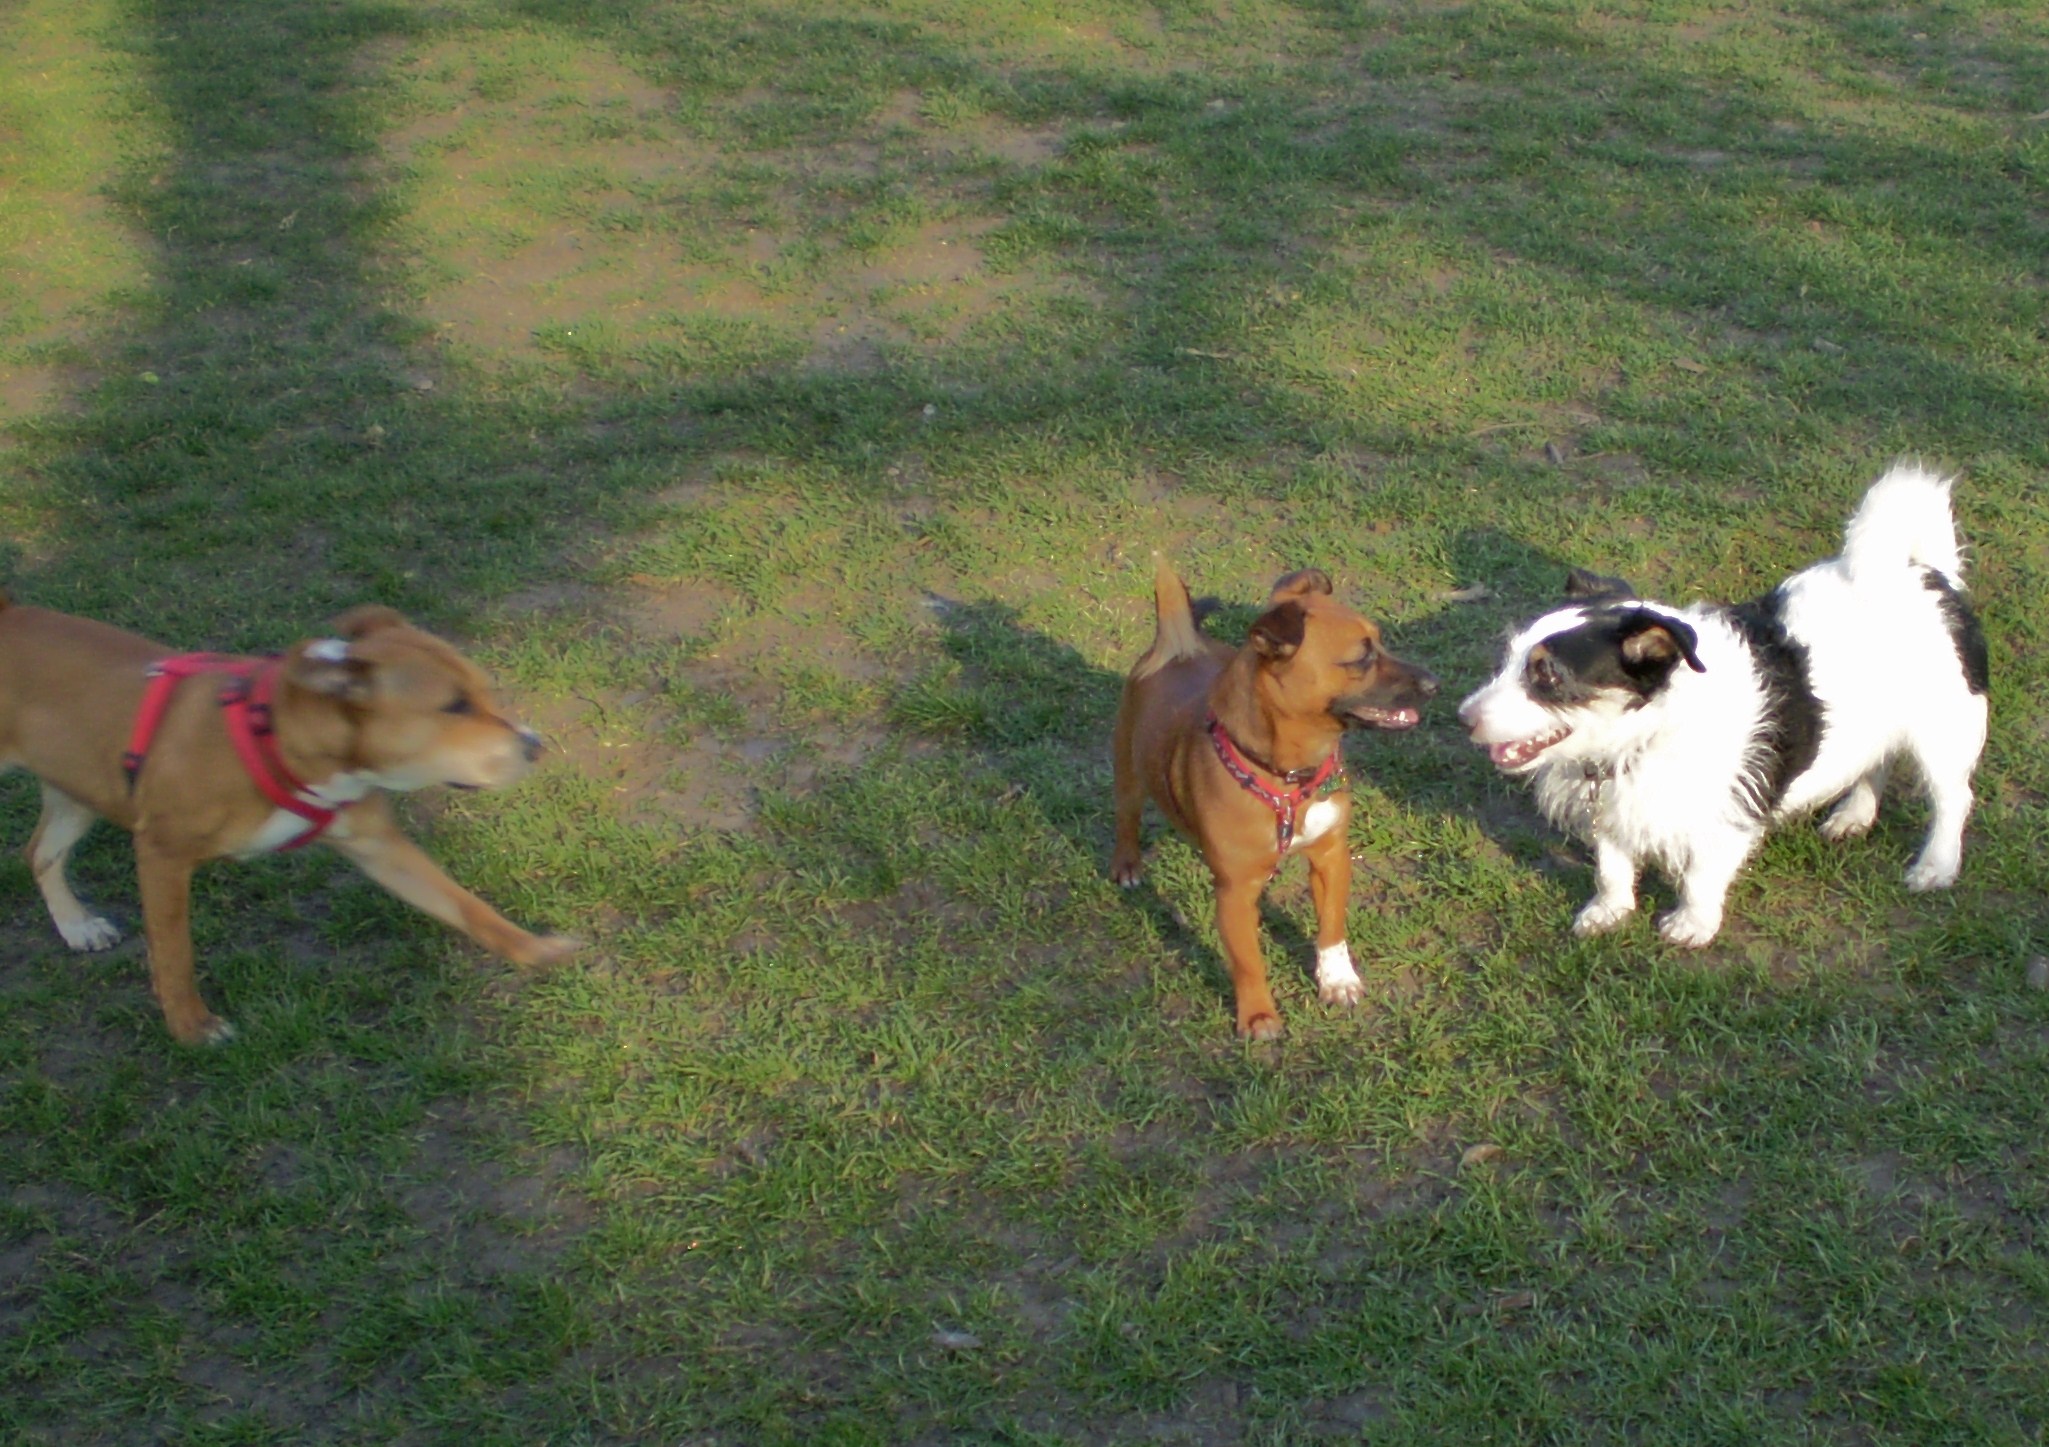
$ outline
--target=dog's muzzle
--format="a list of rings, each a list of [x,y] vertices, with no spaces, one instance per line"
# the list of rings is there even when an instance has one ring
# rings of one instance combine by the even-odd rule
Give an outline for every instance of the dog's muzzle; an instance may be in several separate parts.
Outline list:
[[[1349,726],[1371,727],[1386,730],[1405,730],[1419,724],[1422,705],[1439,691],[1440,681],[1425,669],[1413,665],[1399,664],[1400,671],[1394,679],[1378,682],[1371,689],[1333,701],[1331,710]],[[1390,666],[1384,661],[1381,668],[1386,671]]]

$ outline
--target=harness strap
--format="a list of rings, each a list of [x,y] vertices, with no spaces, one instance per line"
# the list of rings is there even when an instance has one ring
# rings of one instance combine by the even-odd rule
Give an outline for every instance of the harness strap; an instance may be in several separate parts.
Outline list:
[[[1207,717],[1207,730],[1219,760],[1240,786],[1254,795],[1276,815],[1277,856],[1275,874],[1293,842],[1299,807],[1344,780],[1341,751],[1336,747],[1318,766],[1284,772],[1257,762],[1242,750],[1212,710]],[[1279,780],[1286,789],[1273,789],[1258,776],[1263,773]]]
[[[280,848],[291,850],[316,840],[335,820],[343,806],[326,806],[287,767],[274,734],[273,703],[282,666],[278,658],[252,659],[198,652],[161,659],[149,668],[147,684],[122,761],[131,794],[179,681],[207,673],[224,676],[218,695],[230,740],[247,775],[271,803],[306,820],[310,828]]]

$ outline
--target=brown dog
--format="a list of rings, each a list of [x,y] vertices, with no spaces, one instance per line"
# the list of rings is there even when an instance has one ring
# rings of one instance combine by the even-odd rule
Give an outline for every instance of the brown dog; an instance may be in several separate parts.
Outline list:
[[[1258,900],[1283,858],[1297,851],[1307,856],[1317,922],[1319,998],[1327,1004],[1355,1005],[1363,993],[1345,938],[1351,863],[1347,839],[1350,808],[1338,743],[1348,725],[1401,730],[1417,724],[1420,707],[1439,687],[1433,675],[1384,651],[1376,624],[1331,600],[1332,581],[1318,569],[1290,573],[1275,583],[1267,610],[1253,623],[1245,646],[1235,650],[1203,635],[1182,581],[1162,558],[1156,569],[1156,636],[1134,667],[1123,692],[1114,739],[1116,843],[1110,874],[1122,886],[1136,885],[1141,872],[1140,818],[1147,796],[1198,846],[1215,879],[1218,925],[1233,982],[1239,1034],[1256,1039],[1274,1038],[1281,1028],[1259,943]]]
[[[573,953],[576,941],[524,932],[456,884],[400,832],[382,792],[431,786],[490,787],[517,779],[540,752],[539,738],[497,713],[484,674],[443,641],[415,629],[388,607],[359,607],[336,622],[337,637],[300,642],[276,660],[226,660],[191,654],[190,673],[160,645],[98,622],[8,603],[0,596],[0,769],[24,767],[41,778],[44,808],[26,852],[59,934],[74,950],[101,951],[120,939],[115,926],[83,908],[65,878],[69,853],[97,816],[133,832],[152,982],[171,1034],[186,1044],[219,1043],[234,1032],[203,1003],[195,985],[188,913],[189,884],[195,865],[223,855],[248,857],[323,838],[391,892],[504,957],[523,964],[553,963]]]

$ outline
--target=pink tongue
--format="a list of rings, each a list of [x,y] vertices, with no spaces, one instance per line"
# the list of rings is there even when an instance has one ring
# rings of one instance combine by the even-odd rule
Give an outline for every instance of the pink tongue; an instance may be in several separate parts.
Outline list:
[[[1497,768],[1506,769],[1519,767],[1542,752],[1552,740],[1524,740],[1489,746],[1490,757]]]

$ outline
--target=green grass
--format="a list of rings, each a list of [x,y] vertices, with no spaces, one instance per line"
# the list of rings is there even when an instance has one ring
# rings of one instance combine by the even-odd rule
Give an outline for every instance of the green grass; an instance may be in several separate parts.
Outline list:
[[[518,791],[408,806],[436,857],[517,919],[589,939],[575,965],[531,977],[488,961],[324,857],[284,857],[203,875],[194,910],[204,988],[242,1036],[207,1054],[168,1043],[136,948],[76,959],[57,945],[21,863],[0,874],[0,1434],[22,1442],[927,1443],[2032,1442],[2049,1414],[2048,998],[2023,981],[2049,943],[2044,591],[2049,582],[2049,26],[2026,4],[1594,3],[1117,5],[483,0],[23,0],[0,12],[0,566],[11,593],[199,647],[278,647],[355,601],[386,601],[463,640],[561,747]],[[1665,951],[1645,920],[1595,943],[1565,936],[1591,870],[1437,713],[1415,736],[1357,743],[1353,936],[1370,1004],[1339,1016],[1314,1003],[1306,883],[1288,872],[1266,906],[1284,1043],[1238,1045],[1200,861],[1162,837],[1146,890],[1110,888],[1107,737],[1121,671],[1149,637],[1148,554],[1163,545],[1235,628],[1278,572],[1314,563],[1459,692],[1576,562],[1672,598],[1745,596],[1832,547],[1862,485],[1906,451],[1952,468],[1994,662],[1993,728],[1960,887],[1936,899],[1900,887],[1924,814],[1905,798],[1849,848],[1786,831],[1738,881],[1724,938],[1699,957]],[[129,845],[103,830],[80,851],[81,892],[134,922]],[[0,786],[0,834],[26,839],[33,787]]]

